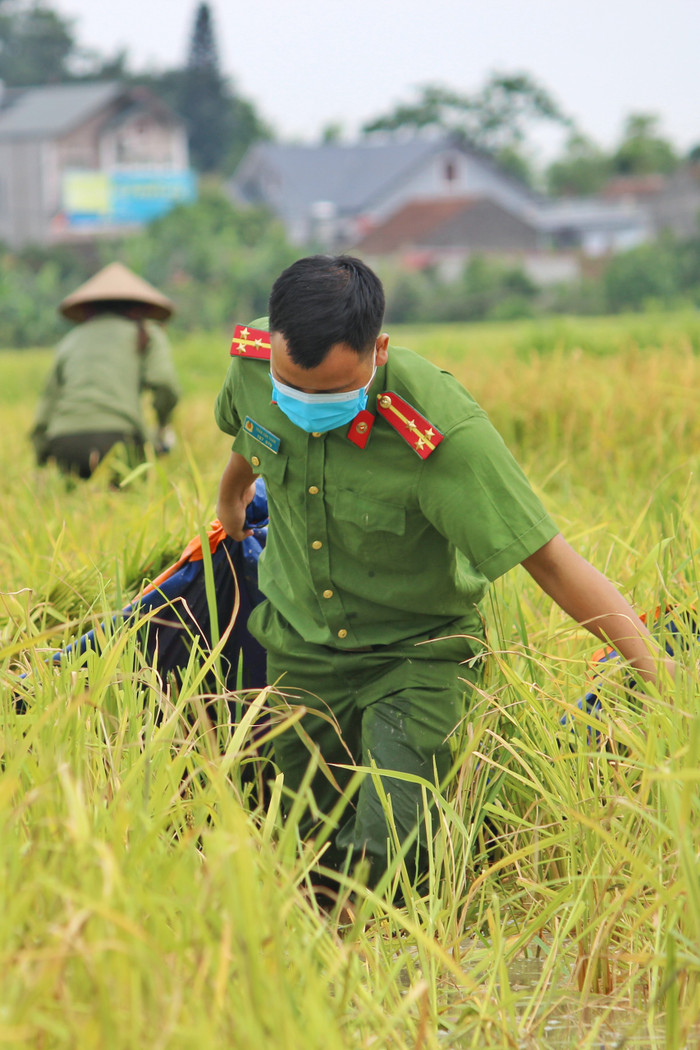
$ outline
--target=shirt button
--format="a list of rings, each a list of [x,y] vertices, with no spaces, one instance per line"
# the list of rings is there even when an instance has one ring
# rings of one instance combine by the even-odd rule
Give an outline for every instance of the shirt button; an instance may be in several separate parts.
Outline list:
[[[323,545],[321,541],[317,540],[318,541],[313,541],[312,546],[313,550],[319,550],[321,549]]]
[[[313,485],[311,486],[310,486],[308,490],[309,494],[310,494],[314,495],[319,493],[319,489],[317,486]]]
[[[329,589],[323,591],[323,597],[326,599],[330,599],[333,595],[333,591]]]
[[[260,465],[260,459],[256,456],[255,455],[251,457],[251,461],[252,465],[256,467]]]
[[[339,629],[337,633],[338,637],[342,639],[346,638],[348,633],[346,629]]]
[[[317,438],[321,436],[322,436],[322,432],[312,432],[312,437]]]

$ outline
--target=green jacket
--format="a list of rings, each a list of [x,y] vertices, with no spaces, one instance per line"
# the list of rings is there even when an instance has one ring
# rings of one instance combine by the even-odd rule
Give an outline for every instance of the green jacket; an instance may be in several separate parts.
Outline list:
[[[137,325],[132,321],[117,314],[103,314],[77,326],[65,336],[57,348],[54,363],[37,410],[32,438],[39,455],[44,444],[56,436],[86,432],[120,431],[143,440],[147,435],[141,405],[141,393],[147,389],[152,391],[153,403],[159,426],[168,422],[180,393],[169,344],[163,328],[155,322],[147,321],[148,345],[142,355],[137,348]]]
[[[214,412],[220,429],[234,436],[233,449],[245,457],[266,482],[270,516],[267,544],[260,561],[260,586],[270,603],[309,642],[344,649],[391,643],[436,629],[471,614],[476,632],[482,629],[478,606],[490,582],[544,545],[558,531],[483,410],[453,376],[408,350],[390,346],[387,364],[376,371],[367,406],[376,416],[364,450],[348,439],[347,425],[314,437],[292,424],[272,400],[268,361],[233,357]],[[445,437],[424,460],[378,411],[379,395],[388,391],[399,395]]]

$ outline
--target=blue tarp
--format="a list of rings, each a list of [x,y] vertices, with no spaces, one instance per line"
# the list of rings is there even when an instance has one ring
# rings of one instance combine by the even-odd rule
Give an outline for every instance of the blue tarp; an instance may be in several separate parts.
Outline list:
[[[246,524],[254,533],[240,542],[224,535],[211,555],[219,635],[223,636],[239,603],[237,615],[221,652],[220,661],[224,676],[224,686],[229,690],[259,688],[265,685],[265,651],[246,629],[250,612],[263,598],[257,583],[258,559],[266,541],[268,521],[266,490],[262,479],[257,479],[255,498],[247,509]],[[212,631],[203,559],[190,557],[166,579],[124,608],[114,622],[122,620],[129,622],[153,612],[140,628],[142,650],[162,676],[175,675],[188,664],[193,641],[197,639],[205,650],[212,648]],[[91,630],[55,654],[53,660],[59,662],[70,654],[97,648],[96,630]]]

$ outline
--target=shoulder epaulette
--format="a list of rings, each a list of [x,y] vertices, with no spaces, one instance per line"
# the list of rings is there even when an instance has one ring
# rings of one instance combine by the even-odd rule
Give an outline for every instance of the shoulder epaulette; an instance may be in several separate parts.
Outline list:
[[[377,399],[377,405],[378,411],[422,459],[428,458],[445,436],[407,402],[391,391],[378,394]]]
[[[270,333],[266,331],[247,327],[248,326],[236,325],[230,351],[231,356],[239,356],[257,359],[270,360]]]

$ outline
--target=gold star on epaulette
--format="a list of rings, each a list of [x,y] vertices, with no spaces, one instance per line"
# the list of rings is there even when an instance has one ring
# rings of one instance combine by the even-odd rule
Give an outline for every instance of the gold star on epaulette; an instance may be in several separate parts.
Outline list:
[[[238,356],[245,356],[250,359],[270,360],[270,333],[259,329],[252,329],[247,326],[236,326],[231,346],[231,355]]]
[[[425,459],[432,454],[443,439],[443,435],[425,418],[418,413],[414,408],[395,393],[388,391],[377,396],[377,407],[379,412],[421,458]]]

